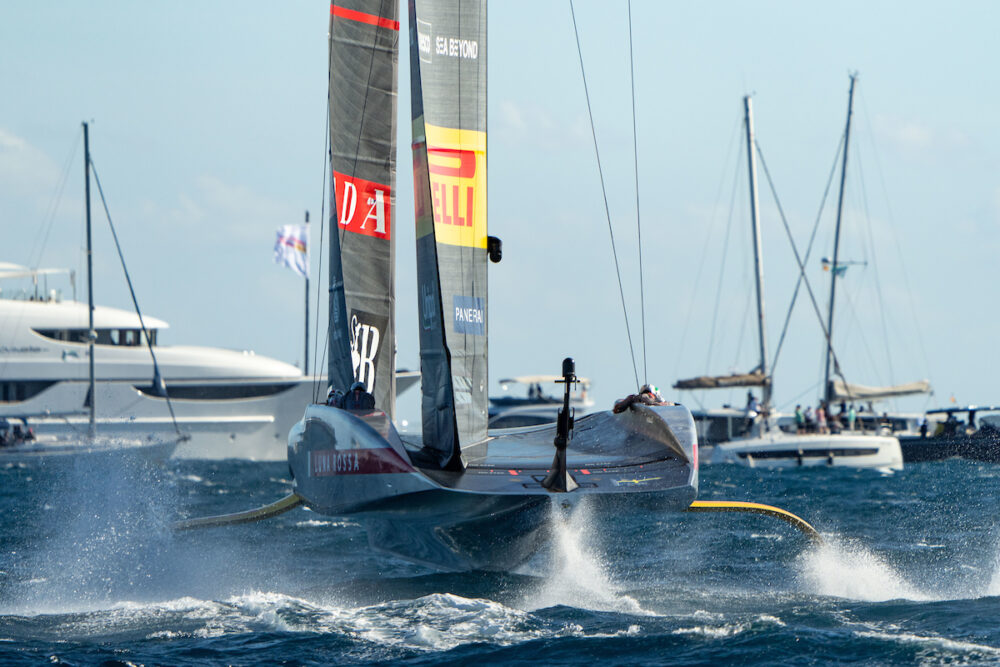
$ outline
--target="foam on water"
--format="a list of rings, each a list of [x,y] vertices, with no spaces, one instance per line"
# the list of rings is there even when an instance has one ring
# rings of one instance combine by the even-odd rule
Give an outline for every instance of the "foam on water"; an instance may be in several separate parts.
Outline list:
[[[561,605],[600,611],[613,611],[636,614],[649,614],[636,599],[621,592],[608,575],[604,562],[587,546],[598,542],[588,504],[585,500],[569,508],[560,508],[556,502],[551,504],[550,519],[554,539],[549,560],[542,575],[545,582],[541,589],[526,596],[523,605],[530,610]]]
[[[817,594],[867,601],[882,601],[894,599],[905,599],[923,601],[934,599],[931,595],[911,585],[904,576],[879,556],[865,546],[828,537],[822,546],[805,551],[800,558],[801,574],[810,589]]]
[[[954,640],[943,637],[931,635],[922,635],[904,632],[900,633],[877,631],[860,631],[855,633],[859,637],[884,641],[892,643],[917,645],[922,648],[933,649],[949,654],[956,654],[964,659],[984,659],[994,665],[1000,658],[1000,648],[990,646],[973,642]]]
[[[637,635],[642,630],[636,624],[614,633],[586,633],[579,624],[543,620],[529,612],[486,599],[473,599],[447,593],[437,593],[411,600],[402,600],[354,608],[300,598],[280,593],[256,591],[216,601],[185,597],[154,603],[122,601],[100,610],[59,614],[50,619],[49,629],[65,639],[102,637],[111,629],[119,637],[130,635],[153,639],[182,637],[209,638],[256,632],[287,632],[337,635],[383,647],[422,651],[446,651],[458,646],[477,643],[505,646],[541,639],[572,636],[594,638]]]
[[[43,475],[39,473],[37,491],[46,494],[46,531],[41,542],[30,553],[22,553],[20,567],[33,574],[16,603],[31,611],[105,608],[114,599],[115,589],[136,587],[156,576],[155,555],[170,537],[166,522],[169,491],[163,480],[163,469],[136,457],[103,457],[93,461],[85,457],[67,457]]]

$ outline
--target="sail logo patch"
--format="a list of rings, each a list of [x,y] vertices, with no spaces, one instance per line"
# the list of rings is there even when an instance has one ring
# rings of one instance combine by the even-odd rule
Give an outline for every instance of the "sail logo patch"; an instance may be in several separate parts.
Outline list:
[[[417,46],[419,54],[419,58],[421,62],[432,63],[432,23],[418,19],[416,21]]]
[[[387,317],[381,317],[353,309],[350,320],[350,340],[353,371],[355,381],[363,382],[368,392],[373,393],[376,385],[377,362],[380,350],[380,346],[388,321]]]
[[[364,235],[387,240],[391,237],[391,192],[388,186],[334,172],[334,187],[339,226],[348,231]]]
[[[430,211],[436,241],[444,244],[478,248],[486,247],[486,137],[484,132],[446,128],[425,124],[426,136],[425,151],[416,151],[426,155],[426,165]],[[419,206],[417,215],[428,213],[425,206]]]
[[[472,297],[460,295],[454,295],[454,331],[465,334],[480,335],[486,335],[486,324],[485,301],[482,297]]]

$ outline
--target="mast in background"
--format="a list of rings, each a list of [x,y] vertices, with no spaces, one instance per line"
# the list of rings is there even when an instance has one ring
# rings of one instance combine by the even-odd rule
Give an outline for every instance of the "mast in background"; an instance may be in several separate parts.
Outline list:
[[[88,333],[89,376],[89,418],[88,437],[93,440],[96,436],[96,419],[95,362],[94,357],[96,334],[94,327],[93,276],[90,191],[90,171],[89,130],[88,123],[83,122],[85,163],[85,190],[86,232],[87,246],[86,251],[87,263],[88,305],[89,324]]]
[[[306,258],[305,295],[304,357],[303,371],[306,376],[309,376],[309,297],[310,293],[309,286],[309,276],[311,267],[309,261],[309,246],[311,246],[311,240],[307,244]],[[309,239],[308,227],[309,223],[309,213],[307,209],[304,216],[305,230],[306,228],[305,238]]]
[[[763,285],[762,241],[759,217],[759,202],[757,184],[757,173],[754,149],[755,145],[751,99],[748,94],[744,99],[746,136],[750,194],[751,216],[753,234],[759,341],[760,364],[759,369],[764,378],[762,389],[762,407],[769,412],[772,389],[767,364],[767,347]]]
[[[833,334],[833,323],[840,236],[843,203],[845,188],[847,163],[855,84],[858,74],[853,72],[850,76],[849,100],[844,140],[844,148],[836,219],[833,261],[831,269],[831,280],[828,321],[827,328],[827,343],[826,366],[824,378],[824,397],[828,405],[833,397],[831,382],[831,364],[833,360],[832,338]]]

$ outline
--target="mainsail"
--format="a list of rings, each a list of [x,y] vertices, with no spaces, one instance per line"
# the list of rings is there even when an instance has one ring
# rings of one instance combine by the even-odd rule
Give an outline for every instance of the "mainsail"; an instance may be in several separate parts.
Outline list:
[[[441,467],[461,468],[460,447],[485,439],[487,432],[487,234],[486,207],[486,0],[409,0],[413,141],[422,385],[423,446],[436,452]]]
[[[673,386],[674,389],[685,390],[742,387],[766,387],[770,385],[770,377],[756,371],[755,372],[722,376],[701,376],[677,381]]]
[[[393,418],[395,401],[394,262],[395,145],[399,24],[397,0],[337,0],[331,6],[329,66],[329,92],[332,187],[329,306],[331,328],[328,371],[331,387],[346,392],[355,381],[362,381],[375,398],[377,407]]]
[[[873,387],[850,383],[844,381],[840,379],[836,379],[831,381],[828,395],[831,402],[845,401],[874,400],[930,393],[932,388],[928,380],[922,380],[903,384],[884,387]]]

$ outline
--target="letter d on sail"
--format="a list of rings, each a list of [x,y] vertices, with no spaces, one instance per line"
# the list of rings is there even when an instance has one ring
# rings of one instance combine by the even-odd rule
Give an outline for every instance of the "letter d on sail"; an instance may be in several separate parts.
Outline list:
[[[339,224],[342,229],[359,234],[389,241],[391,234],[391,189],[385,185],[335,172],[334,176],[335,186],[334,190],[340,197],[338,204],[340,211]],[[363,204],[358,206],[359,198]],[[375,224],[367,224],[370,220]]]
[[[342,226],[348,226],[351,220],[354,216],[357,201],[356,186],[351,182],[348,181],[343,183],[343,192],[341,200],[341,213],[339,223]]]

